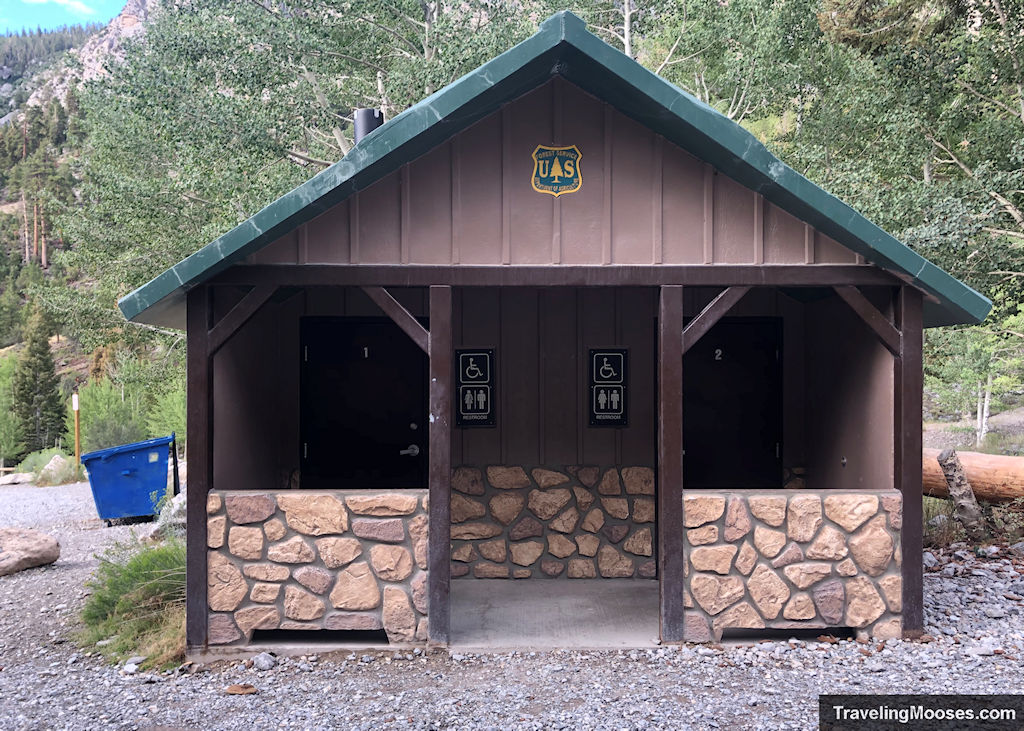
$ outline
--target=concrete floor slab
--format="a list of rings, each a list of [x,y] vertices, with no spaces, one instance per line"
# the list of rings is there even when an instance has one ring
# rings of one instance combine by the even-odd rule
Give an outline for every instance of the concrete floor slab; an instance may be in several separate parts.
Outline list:
[[[451,623],[450,644],[451,648],[489,650],[572,648],[581,649],[636,648],[656,646],[659,635],[659,585],[657,580],[645,579],[541,580],[468,579],[451,581]]]

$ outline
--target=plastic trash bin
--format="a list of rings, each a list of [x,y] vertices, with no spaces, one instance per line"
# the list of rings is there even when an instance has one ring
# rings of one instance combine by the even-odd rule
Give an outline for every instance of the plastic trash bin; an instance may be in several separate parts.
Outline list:
[[[156,503],[165,493],[167,484],[169,447],[176,439],[172,435],[95,451],[81,455],[81,463],[85,466],[99,517],[109,523],[114,519],[135,517],[154,516],[156,512]]]

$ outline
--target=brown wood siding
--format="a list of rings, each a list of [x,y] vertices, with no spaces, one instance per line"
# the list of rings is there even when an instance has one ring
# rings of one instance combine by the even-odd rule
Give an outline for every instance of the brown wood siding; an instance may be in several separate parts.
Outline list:
[[[564,80],[557,79],[529,93],[300,228],[250,257],[248,263],[460,264],[465,265],[860,264],[856,256],[830,238],[812,230],[754,193]],[[581,153],[582,189],[556,198],[532,189],[533,151],[537,145],[576,145]]]
[[[893,358],[862,320],[837,296],[808,305],[806,309],[806,372],[807,376],[806,423],[808,443],[807,486],[813,489],[887,489],[893,486]],[[887,291],[865,292],[883,312],[891,312]]]
[[[494,347],[497,351],[498,427],[491,429],[456,429],[453,438],[454,464],[655,464],[656,455],[656,340],[658,288],[455,288],[453,335],[455,348]],[[783,465],[808,468],[808,487],[843,489],[892,486],[892,357],[847,305],[834,296],[802,303],[775,289],[754,289],[728,313],[735,317],[774,316],[783,320]],[[299,321],[302,316],[383,316],[375,304],[358,288],[311,287],[286,298],[271,299],[214,357],[214,484],[220,489],[278,489],[298,466]],[[630,352],[629,427],[622,429],[590,428],[586,415],[587,350],[601,347],[626,347]],[[415,316],[428,316],[427,288],[390,288],[390,292]],[[684,315],[693,317],[720,291],[715,288],[683,287]],[[244,288],[213,287],[213,312],[218,319],[245,294]],[[886,288],[865,289],[876,305],[888,309]]]

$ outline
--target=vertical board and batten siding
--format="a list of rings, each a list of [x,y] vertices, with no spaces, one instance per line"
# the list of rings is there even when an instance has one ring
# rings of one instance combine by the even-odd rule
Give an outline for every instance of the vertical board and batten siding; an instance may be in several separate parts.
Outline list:
[[[653,132],[560,78],[523,96],[245,260],[255,264],[584,265],[735,264],[863,264],[858,256]],[[532,189],[533,151],[537,145],[576,145],[581,153],[581,190],[555,198]]]
[[[454,290],[454,348],[494,347],[497,352],[498,426],[492,429],[454,429],[453,464],[654,464],[656,459],[656,340],[658,288],[465,288]],[[801,303],[776,290],[752,290],[730,315],[781,317],[783,324],[783,464],[808,467],[807,487],[818,489],[892,486],[892,358],[844,303],[833,296]],[[299,464],[299,324],[302,316],[384,316],[359,289],[315,287],[269,301],[214,357],[214,485],[219,489],[277,489],[286,485]],[[630,353],[629,427],[622,429],[590,428],[587,423],[587,350],[602,347],[625,347]],[[414,315],[427,316],[427,288],[392,288],[391,293]],[[717,294],[711,288],[684,288],[684,315],[692,318]],[[215,287],[213,299],[215,314],[222,315],[245,294],[244,288]],[[878,306],[883,306],[886,290],[868,291]]]

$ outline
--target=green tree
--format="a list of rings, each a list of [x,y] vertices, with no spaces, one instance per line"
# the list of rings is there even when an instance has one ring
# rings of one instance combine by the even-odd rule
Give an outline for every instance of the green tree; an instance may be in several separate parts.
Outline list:
[[[14,404],[13,379],[16,363],[16,359],[10,355],[0,360],[0,467],[14,462],[25,453],[22,425],[13,408]]]
[[[57,438],[63,435],[65,428],[65,419],[53,357],[49,344],[50,327],[42,313],[37,311],[31,315],[27,328],[25,348],[20,354],[13,376],[13,410],[21,425],[27,450],[34,451],[53,446]]]

